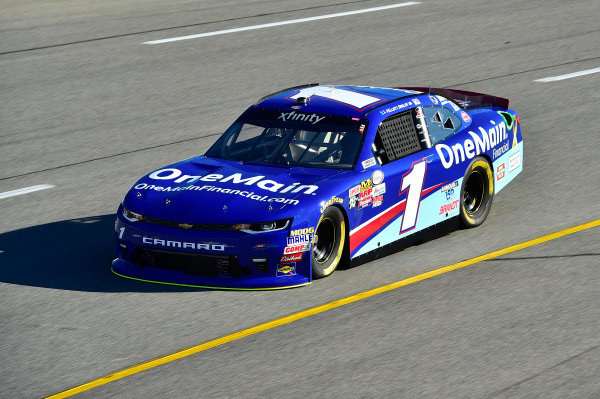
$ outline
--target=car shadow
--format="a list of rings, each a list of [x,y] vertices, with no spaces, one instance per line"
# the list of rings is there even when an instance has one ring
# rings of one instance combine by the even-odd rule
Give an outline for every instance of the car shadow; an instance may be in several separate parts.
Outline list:
[[[115,214],[104,215],[56,222],[22,229],[0,234],[0,282],[12,284],[76,291],[111,292],[169,292],[202,291],[205,289],[141,282],[116,276],[111,271],[111,263],[115,256],[114,222]]]

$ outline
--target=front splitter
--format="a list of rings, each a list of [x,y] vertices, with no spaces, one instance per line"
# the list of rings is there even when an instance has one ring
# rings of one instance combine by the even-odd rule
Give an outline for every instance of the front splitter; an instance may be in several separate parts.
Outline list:
[[[300,275],[266,278],[242,279],[238,280],[214,278],[202,276],[197,276],[187,275],[182,272],[146,267],[143,268],[136,266],[117,258],[112,263],[111,271],[118,276],[134,280],[153,283],[198,288],[222,290],[269,290],[293,288],[307,285],[311,282],[304,276]]]

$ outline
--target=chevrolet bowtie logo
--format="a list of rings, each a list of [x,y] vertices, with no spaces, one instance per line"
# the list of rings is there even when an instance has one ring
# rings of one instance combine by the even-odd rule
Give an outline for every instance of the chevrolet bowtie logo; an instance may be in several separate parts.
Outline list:
[[[178,226],[184,229],[189,229],[193,227],[193,225],[192,224],[180,223]]]

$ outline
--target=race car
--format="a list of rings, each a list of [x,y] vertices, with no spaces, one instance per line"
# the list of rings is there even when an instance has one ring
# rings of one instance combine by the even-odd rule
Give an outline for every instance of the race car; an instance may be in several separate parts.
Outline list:
[[[301,286],[331,274],[338,268],[384,251],[418,232],[431,231],[449,220],[458,221],[468,228],[480,225],[490,212],[493,197],[523,170],[523,146],[519,116],[510,108],[508,99],[468,91],[421,87],[389,88],[309,84],[288,89],[266,96],[247,109],[203,155],[169,165],[153,171],[135,183],[126,195],[118,209],[115,228],[118,256],[111,265],[114,274],[138,280],[198,287],[228,289],[271,289]]]

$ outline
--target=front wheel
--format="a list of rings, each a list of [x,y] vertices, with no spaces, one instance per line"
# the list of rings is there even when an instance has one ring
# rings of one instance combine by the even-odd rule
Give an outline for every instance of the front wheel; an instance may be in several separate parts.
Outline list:
[[[494,193],[494,180],[491,166],[485,158],[481,157],[476,157],[470,164],[465,173],[462,184],[460,198],[460,215],[462,223],[465,227],[476,227],[483,223],[490,212]]]
[[[317,226],[313,239],[312,264],[312,270],[313,278],[317,279],[325,277],[333,273],[340,263],[343,256],[344,248],[346,237],[346,227],[343,214],[341,210],[334,206],[330,206],[323,214]]]

